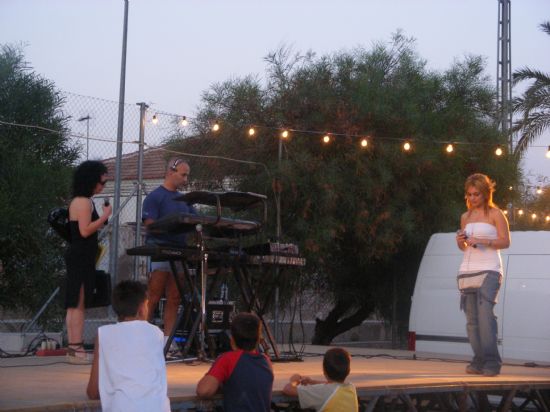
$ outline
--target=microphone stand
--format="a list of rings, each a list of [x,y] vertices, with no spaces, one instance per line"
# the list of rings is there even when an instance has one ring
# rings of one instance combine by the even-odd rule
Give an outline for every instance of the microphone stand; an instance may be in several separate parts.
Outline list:
[[[203,229],[201,224],[197,224],[195,228],[197,235],[197,247],[199,248],[200,256],[200,275],[201,289],[200,312],[199,339],[199,349],[198,358],[202,360],[206,359],[205,345],[206,333],[206,272],[208,257],[208,255],[205,250],[205,246],[202,229]]]

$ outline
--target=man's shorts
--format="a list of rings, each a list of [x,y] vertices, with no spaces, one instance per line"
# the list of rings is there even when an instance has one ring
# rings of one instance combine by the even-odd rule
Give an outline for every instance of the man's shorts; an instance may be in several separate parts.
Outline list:
[[[150,261],[149,264],[149,270],[150,272],[154,271],[158,271],[171,272],[169,261],[164,261],[154,262]]]
[[[169,261],[161,261],[155,262],[149,261],[149,272],[158,271],[168,272],[172,272]],[[179,261],[175,261],[176,268],[179,274],[184,272],[182,263]],[[196,270],[192,268],[189,268],[189,273],[191,276],[195,275]]]

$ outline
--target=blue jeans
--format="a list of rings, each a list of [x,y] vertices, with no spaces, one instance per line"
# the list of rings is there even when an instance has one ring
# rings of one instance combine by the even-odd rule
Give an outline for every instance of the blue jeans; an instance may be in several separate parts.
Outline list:
[[[464,301],[464,309],[467,321],[467,333],[470,344],[474,353],[474,357],[471,363],[472,367],[486,373],[500,373],[502,361],[498,351],[497,342],[497,319],[493,310],[496,303],[497,295],[500,288],[502,277],[500,273],[493,271],[489,271],[481,287],[474,291],[464,293],[463,297]]]

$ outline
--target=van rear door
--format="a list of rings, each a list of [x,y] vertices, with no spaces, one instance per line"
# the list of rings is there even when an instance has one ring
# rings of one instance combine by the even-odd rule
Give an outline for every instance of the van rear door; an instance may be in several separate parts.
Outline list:
[[[508,255],[506,287],[503,298],[504,309],[502,329],[503,335],[503,355],[507,358],[537,362],[550,362],[550,256],[546,254],[542,255],[533,254],[515,255]]]

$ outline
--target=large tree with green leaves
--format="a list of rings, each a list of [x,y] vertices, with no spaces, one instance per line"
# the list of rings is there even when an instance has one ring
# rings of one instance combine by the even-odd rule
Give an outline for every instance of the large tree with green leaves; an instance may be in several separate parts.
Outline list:
[[[532,142],[545,131],[550,128],[550,74],[528,67],[524,67],[513,73],[513,83],[516,84],[523,81],[531,81],[531,83],[522,95],[514,100],[513,105],[514,112],[521,114],[521,118],[515,122],[514,130],[520,132],[520,136],[515,149],[515,152],[520,155],[524,153]],[[550,35],[550,20],[539,25],[546,34]]]
[[[200,139],[175,141],[176,148],[189,152],[216,154],[266,164],[267,173],[260,167],[240,168],[235,182],[241,190],[262,191],[280,195],[283,235],[299,243],[308,263],[305,277],[333,307],[324,319],[317,319],[313,343],[328,344],[337,335],[360,323],[373,312],[388,318],[391,311],[394,289],[398,295],[400,318],[404,320],[408,311],[414,278],[423,249],[430,234],[445,230],[456,230],[463,207],[463,181],[469,173],[481,171],[495,178],[501,190],[516,179],[517,167],[513,158],[496,158],[493,152],[496,145],[506,142],[494,127],[494,91],[483,71],[482,58],[469,57],[455,63],[444,73],[430,72],[414,50],[411,40],[397,34],[389,45],[380,44],[369,50],[360,49],[318,57],[311,53],[301,56],[284,48],[268,56],[267,84],[263,85],[257,78],[234,79],[215,86],[204,94],[203,106],[197,118]],[[192,166],[194,176],[212,175],[218,167],[222,176],[231,172],[217,160]],[[289,140],[285,140],[280,162],[278,158],[279,130],[284,127],[294,129]],[[213,118],[221,122],[221,132],[215,136],[208,130]],[[413,150],[405,154],[400,147],[405,138],[412,140]],[[445,154],[443,142],[455,142],[455,153]],[[328,132],[334,133],[332,143],[323,145],[319,139]],[[358,136],[371,136],[366,149],[360,149]],[[257,125],[253,139],[245,133],[250,125]],[[290,282],[283,285],[289,294],[296,291],[296,286]]]
[[[67,197],[71,166],[77,158],[77,150],[69,144],[66,133],[65,120],[60,110],[62,99],[52,83],[33,72],[28,66],[20,49],[3,45],[0,50],[0,252],[2,266],[0,277],[0,305],[4,308],[15,309],[36,310],[60,283],[63,268],[62,249],[58,237],[50,233],[46,218],[50,209],[61,204]]]

